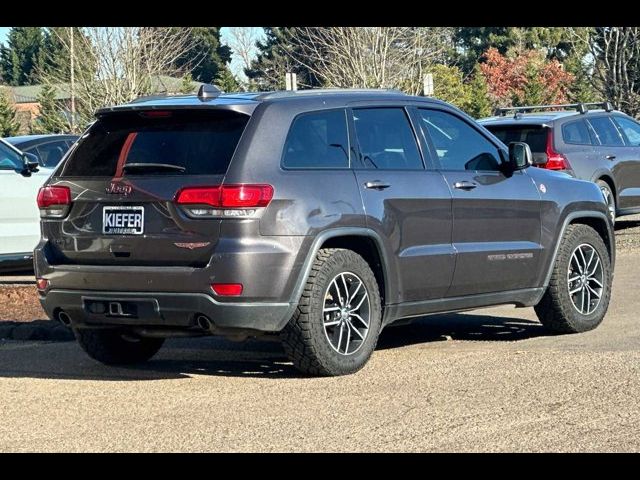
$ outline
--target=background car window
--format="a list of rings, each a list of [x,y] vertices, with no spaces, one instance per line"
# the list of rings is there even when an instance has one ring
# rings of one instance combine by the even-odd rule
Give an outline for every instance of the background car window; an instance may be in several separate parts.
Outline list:
[[[586,123],[582,120],[565,123],[562,127],[562,131],[563,141],[568,144],[589,145],[593,143]]]
[[[624,117],[614,117],[614,120],[623,132],[626,137],[627,144],[630,146],[640,146],[640,124],[639,124],[632,120]]]
[[[624,142],[615,126],[609,117],[596,117],[588,120],[594,130],[601,145],[610,146],[623,146]]]
[[[283,166],[287,168],[349,168],[349,147],[346,118],[346,112],[342,110],[331,110],[304,114],[297,117],[292,124],[285,143],[284,151]]]
[[[424,168],[414,134],[404,109],[400,108],[371,108],[369,109],[354,109],[354,117],[355,129],[359,144],[362,163],[365,168],[379,169],[420,170]]]
[[[423,127],[432,140],[443,170],[499,170],[500,164],[499,155],[497,147],[470,125],[455,116],[445,112],[436,110],[419,109]]]
[[[68,149],[66,140],[61,140],[41,145],[37,147],[37,151],[31,151],[38,156],[41,165],[50,168],[56,167]]]
[[[0,169],[5,170],[13,170],[22,169],[23,165],[23,161],[19,154],[10,148],[0,142]]]

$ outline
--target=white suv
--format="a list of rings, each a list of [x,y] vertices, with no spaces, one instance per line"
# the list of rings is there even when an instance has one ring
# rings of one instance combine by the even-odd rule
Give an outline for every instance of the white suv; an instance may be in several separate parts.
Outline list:
[[[40,167],[35,156],[23,153],[0,138],[0,269],[32,266],[33,250],[39,241],[40,235],[40,217],[36,199],[38,190],[51,174],[53,169]]]

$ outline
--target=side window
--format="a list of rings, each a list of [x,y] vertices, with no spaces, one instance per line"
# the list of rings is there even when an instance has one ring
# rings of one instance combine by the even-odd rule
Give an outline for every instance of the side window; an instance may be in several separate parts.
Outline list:
[[[597,117],[588,119],[596,134],[601,145],[610,146],[623,146],[624,142],[615,126],[609,117]]]
[[[424,168],[413,131],[404,108],[394,107],[392,108],[361,108],[353,110],[355,130],[359,145],[362,163],[365,168],[377,169],[420,170]]]
[[[283,168],[301,168],[344,169],[349,168],[349,145],[345,110],[328,110],[302,114],[295,118],[289,131],[285,144],[283,158]]]
[[[68,149],[67,145],[65,141],[56,141],[44,144],[37,147],[37,155],[40,159],[40,163],[46,167],[54,168],[60,161]]]
[[[563,141],[568,144],[587,145],[592,144],[591,138],[589,132],[586,122],[583,120],[579,120],[567,123],[562,126],[562,131]]]
[[[479,132],[461,119],[451,114],[439,110],[419,109],[423,129],[431,139],[435,148],[443,170],[484,170],[494,171],[499,170],[501,162],[497,147]]]
[[[632,120],[624,117],[620,117],[616,116],[614,120],[620,128],[626,137],[626,142],[628,146],[640,146],[640,124],[639,124]]]
[[[4,144],[0,143],[0,170],[15,170],[22,169],[23,163],[20,155]]]

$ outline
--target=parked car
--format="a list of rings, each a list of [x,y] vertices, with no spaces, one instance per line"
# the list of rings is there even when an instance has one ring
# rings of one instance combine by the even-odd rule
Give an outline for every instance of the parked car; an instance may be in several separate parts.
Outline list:
[[[640,213],[640,123],[622,112],[614,111],[609,103],[595,104],[578,104],[523,107],[499,109],[497,116],[478,120],[481,124],[504,142],[521,141],[528,143],[533,153],[534,165],[543,168],[565,172],[578,178],[594,182],[599,186],[607,202],[611,218],[615,221],[616,216]],[[590,111],[593,106],[603,108]]]
[[[40,213],[36,203],[36,199],[38,191],[53,170],[41,167],[33,154],[22,152],[0,138],[0,270],[32,268],[33,264],[33,249],[38,244],[40,237]]]
[[[52,169],[57,166],[68,150],[79,137],[78,135],[65,135],[52,134],[48,135],[30,135],[10,137],[6,137],[5,140],[23,152],[32,154],[36,156],[39,162],[40,166]]]
[[[604,198],[596,185],[545,169],[529,168],[532,153],[526,143],[514,142],[507,147],[472,119],[446,102],[389,91],[333,90],[227,94],[204,85],[198,95],[147,99],[97,111],[97,120],[38,194],[43,236],[34,254],[40,300],[48,315],[72,327],[82,348],[93,358],[107,364],[134,363],[150,359],[161,347],[164,337],[213,334],[240,337],[277,333],[296,368],[311,375],[337,375],[355,372],[369,360],[382,328],[396,321],[425,315],[502,304],[534,306],[540,320],[550,331],[567,333],[591,330],[601,323],[609,304],[616,246]]]

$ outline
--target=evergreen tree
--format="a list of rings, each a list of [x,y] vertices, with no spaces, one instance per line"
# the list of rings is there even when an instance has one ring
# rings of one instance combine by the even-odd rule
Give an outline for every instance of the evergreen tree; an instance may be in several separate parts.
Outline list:
[[[219,75],[215,82],[216,85],[225,92],[237,92],[240,90],[240,86],[237,80],[227,66],[221,70]]]
[[[188,73],[183,76],[182,81],[180,88],[180,93],[185,94],[189,94],[194,92],[196,86],[193,80],[191,73]]]
[[[468,85],[469,93],[469,101],[462,107],[468,114],[477,119],[489,116],[492,114],[491,105],[488,94],[487,82],[478,65],[476,65],[470,81]]]
[[[39,134],[65,133],[69,131],[70,127],[67,120],[64,115],[63,105],[55,99],[56,93],[53,87],[44,84],[37,98],[40,105],[40,110],[39,114],[31,128],[32,133]]]
[[[7,45],[0,48],[0,62],[3,79],[7,84],[15,86],[22,85],[34,84],[38,82],[38,69],[42,67],[44,60],[43,56],[44,36],[42,27],[13,27],[10,31],[7,38]]]
[[[43,60],[42,67],[46,73],[55,71],[57,76],[63,78],[70,78],[70,58],[69,51],[70,39],[72,32],[74,37],[74,54],[76,62],[81,61],[83,69],[88,69],[87,63],[93,57],[88,50],[90,48],[90,43],[80,27],[48,27],[45,32],[43,51]]]
[[[540,80],[540,69],[535,61],[529,61],[526,66],[524,75],[525,83],[522,89],[522,94],[513,98],[513,103],[515,106],[526,105],[539,105],[544,104],[547,97],[546,89]]]
[[[434,94],[435,97],[450,103],[462,109],[469,101],[469,91],[467,87],[463,82],[462,73],[458,67],[438,64],[431,67],[431,72],[433,76]]]
[[[290,72],[297,74],[297,82],[299,86],[308,86],[312,87],[321,86],[321,82],[310,71],[294,59],[303,57],[298,42],[303,34],[297,27],[265,27],[265,40],[257,42],[258,53],[250,68],[244,70],[250,83],[258,89],[263,91],[276,90],[281,90],[285,88],[285,73]],[[306,57],[305,62],[310,61]]]
[[[20,125],[16,117],[16,110],[10,102],[7,94],[4,89],[0,89],[0,137],[16,136],[19,133]]]
[[[217,78],[222,74],[227,65],[231,60],[231,49],[226,45],[221,45],[220,34],[220,27],[193,27],[191,31],[191,43],[194,47],[177,59],[175,66],[184,71],[190,71],[194,80],[205,83],[215,83]],[[172,31],[181,27],[171,27]]]

